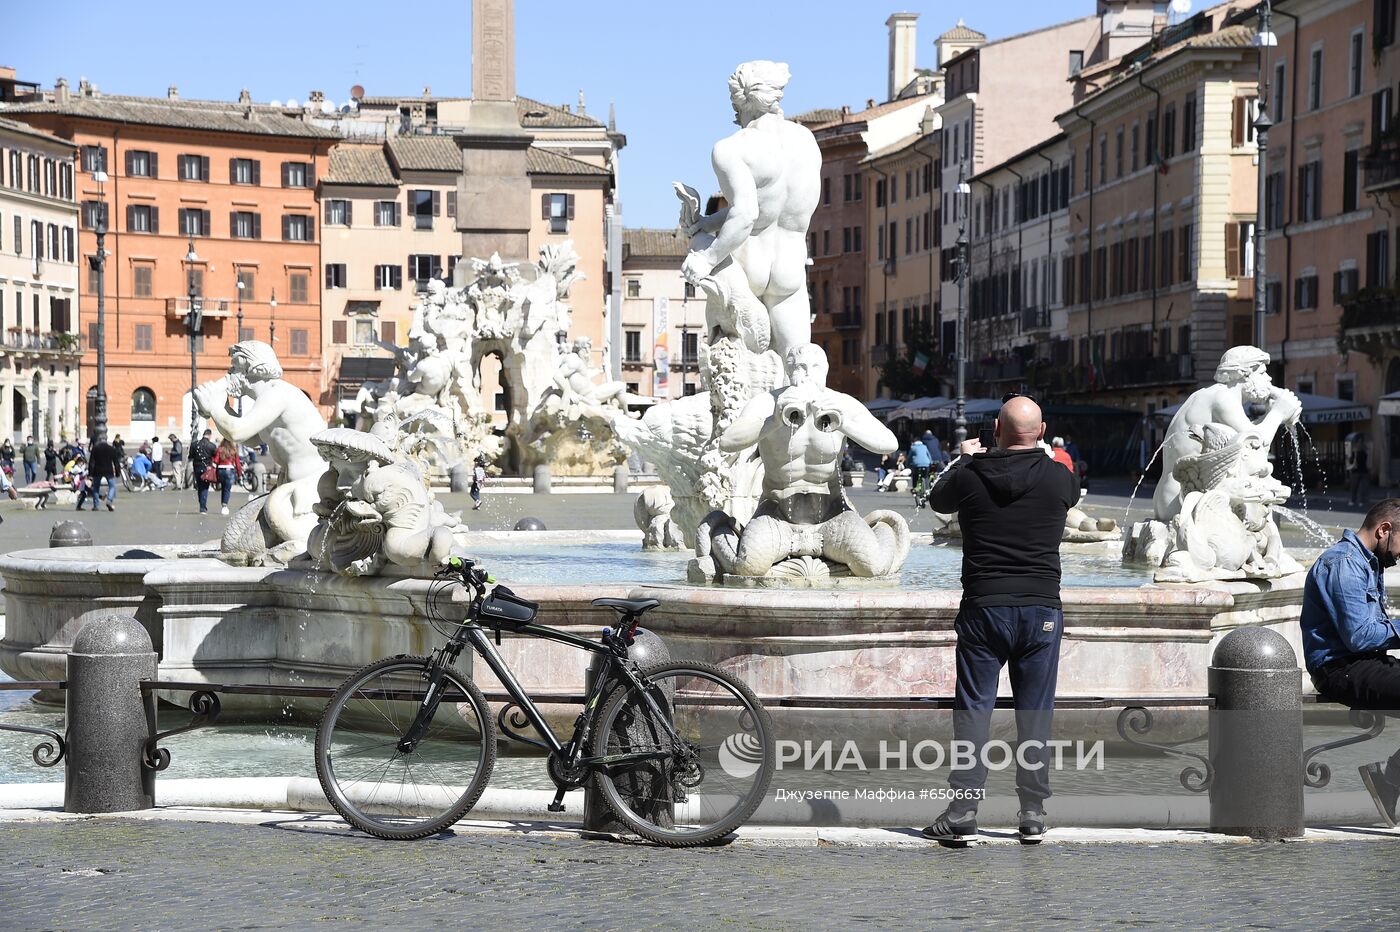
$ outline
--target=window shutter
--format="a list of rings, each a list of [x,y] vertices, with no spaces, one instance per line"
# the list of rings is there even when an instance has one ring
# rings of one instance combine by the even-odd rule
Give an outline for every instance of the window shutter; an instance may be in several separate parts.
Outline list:
[[[1343,279],[1344,273],[1341,271],[1334,272],[1333,291],[1333,303],[1340,304],[1343,293]]]
[[[333,287],[333,267],[330,263],[325,266],[324,283],[324,287],[329,288]]]
[[[253,239],[261,239],[261,219],[259,213],[253,213]]]
[[[1245,99],[1237,96],[1233,101],[1232,124],[1232,145],[1236,147],[1243,146],[1245,139]]]
[[[132,231],[134,228],[135,205],[128,205],[126,209],[126,228],[128,232]]]
[[[159,208],[153,205],[150,209],[150,230],[152,234],[159,234]]]
[[[550,219],[550,195],[546,193],[541,195],[541,219],[547,220]]]
[[[231,211],[229,214],[229,234],[231,238],[238,236],[237,227],[237,221],[238,215],[236,211]]]
[[[575,194],[569,194],[566,196],[567,212],[567,220],[573,220],[575,216]]]
[[[1298,308],[1306,308],[1307,306],[1304,302],[1304,279],[1300,278],[1295,281],[1294,306]]]
[[[237,177],[237,163],[239,161],[235,158],[229,158],[229,174],[228,176],[230,184],[236,183]]]
[[[405,267],[406,271],[406,276],[408,280],[414,280],[415,277],[414,272],[414,266],[413,259],[411,256]]]
[[[316,184],[315,160],[306,163],[306,179],[307,187],[314,189]]]
[[[289,240],[290,226],[290,216],[284,214],[282,217],[282,239],[285,241]],[[285,162],[284,164],[284,177],[285,175]]]
[[[441,215],[440,192],[432,190],[431,195],[432,215],[436,217]]]
[[[381,271],[383,267],[376,265],[374,268],[373,280],[374,278],[373,287],[376,292],[381,289]]]
[[[290,178],[290,163],[285,161],[281,162],[281,184],[284,188],[289,186]]]
[[[392,266],[393,272],[393,287],[397,290],[402,289],[402,270],[397,265]]]
[[[327,224],[331,224],[331,200],[324,201],[323,210],[323,223]]]
[[[149,178],[156,179],[159,177],[158,166],[158,157],[156,152],[152,151],[148,153],[148,160]]]
[[[1225,223],[1225,261],[1227,278],[1240,278],[1240,225],[1235,222]]]
[[[206,156],[200,156],[200,180],[207,183],[210,179],[210,159]]]
[[[446,205],[447,216],[456,219],[457,199],[457,192],[455,190],[447,192]]]
[[[306,215],[306,242],[314,242],[315,240],[314,215]]]
[[[125,173],[128,177],[132,175],[133,167],[133,150],[128,150],[124,153]]]
[[[332,322],[332,342],[336,344],[345,344],[347,341],[347,322],[343,320],[337,320]]]
[[[260,161],[255,159],[252,163],[252,182],[255,186],[260,184]]]
[[[396,200],[393,203],[393,225],[397,227],[402,225],[402,215],[403,217],[402,206]]]
[[[393,344],[396,342],[396,323],[393,321],[381,321],[381,338],[382,342]]]
[[[344,221],[346,226],[352,226],[352,213],[353,201],[346,199],[345,202],[345,214]]]
[[[202,210],[201,213],[202,231],[202,235],[207,236],[212,236],[210,219],[211,215],[209,210]]]

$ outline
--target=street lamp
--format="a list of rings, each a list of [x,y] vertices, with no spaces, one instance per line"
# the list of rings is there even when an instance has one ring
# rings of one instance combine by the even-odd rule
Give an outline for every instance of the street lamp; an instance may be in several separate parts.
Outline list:
[[[195,399],[195,391],[197,387],[197,339],[202,327],[202,312],[196,304],[197,292],[194,276],[195,266],[200,260],[195,250],[192,234],[189,239],[188,251],[184,260],[187,265],[188,298],[189,302],[186,320],[189,341],[190,363],[190,399],[191,433],[190,454],[193,455],[194,446],[198,441],[198,414]]]
[[[967,439],[966,401],[966,360],[967,354],[965,292],[968,258],[968,242],[966,232],[967,201],[961,199],[970,195],[970,187],[966,180],[966,162],[960,162],[958,181],[955,191],[955,206],[959,221],[958,237],[956,241],[955,270],[958,295],[956,334],[957,372],[954,443],[960,444]]]
[[[99,187],[99,200],[95,226],[96,240],[96,253],[89,258],[90,266],[96,273],[97,309],[96,337],[97,371],[93,422],[91,432],[93,442],[105,440],[107,435],[108,416],[105,380],[105,261],[106,257],[105,238],[108,231],[104,187],[108,177],[104,170],[92,173],[92,177]]]
[[[270,311],[269,344],[275,351],[275,317],[278,304],[275,295],[275,287],[271,292],[270,303],[269,301]]]
[[[1255,340],[1257,348],[1266,349],[1266,317],[1267,311],[1265,273],[1266,248],[1265,243],[1265,225],[1267,166],[1267,136],[1273,123],[1268,114],[1267,58],[1269,49],[1277,45],[1277,38],[1270,28],[1271,8],[1270,0],[1263,0],[1259,8],[1259,29],[1254,42],[1259,51],[1259,73],[1257,103],[1258,113],[1253,122],[1256,137],[1258,186],[1255,230],[1254,235]]]

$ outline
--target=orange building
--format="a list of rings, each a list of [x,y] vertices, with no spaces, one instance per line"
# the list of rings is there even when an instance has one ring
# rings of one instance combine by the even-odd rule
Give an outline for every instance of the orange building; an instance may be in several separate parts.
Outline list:
[[[96,252],[95,222],[105,209],[107,219],[105,293],[108,416],[110,433],[142,438],[174,432],[186,437],[189,429],[190,345],[185,321],[192,284],[204,313],[203,335],[195,347],[199,382],[214,378],[228,369],[228,347],[240,339],[272,340],[288,379],[319,401],[322,395],[320,232],[316,186],[338,134],[275,108],[253,105],[246,95],[237,103],[180,100],[173,86],[167,99],[103,95],[85,81],[74,94],[60,78],[50,100],[7,107],[4,113],[75,143],[79,146],[78,199],[81,204],[80,252],[86,257]],[[80,287],[82,327],[89,340],[81,371],[82,390],[89,393],[88,421],[95,384],[96,273],[86,268]],[[198,260],[186,260],[191,240]],[[237,324],[241,295],[242,332]],[[94,177],[105,171],[105,185]]]

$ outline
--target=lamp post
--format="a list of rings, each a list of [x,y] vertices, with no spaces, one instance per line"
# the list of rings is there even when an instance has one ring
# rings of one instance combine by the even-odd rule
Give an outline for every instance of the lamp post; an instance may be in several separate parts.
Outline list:
[[[96,273],[97,308],[96,339],[97,370],[96,379],[96,392],[91,437],[93,442],[105,440],[107,435],[108,417],[105,378],[105,248],[105,238],[108,231],[105,199],[103,186],[107,180],[106,172],[98,170],[91,175],[99,187],[99,204],[95,226],[96,240],[96,253],[89,258],[90,266]]]
[[[270,303],[269,301],[270,311],[269,342],[275,353],[275,316],[278,303],[275,296],[275,288],[271,292]]]
[[[1268,114],[1267,50],[1277,45],[1277,39],[1270,27],[1271,9],[1270,0],[1263,0],[1259,8],[1259,29],[1254,42],[1259,51],[1259,72],[1257,104],[1258,113],[1253,122],[1257,147],[1257,165],[1258,185],[1256,219],[1254,235],[1254,268],[1255,340],[1257,348],[1266,349],[1266,319],[1267,311],[1265,269],[1266,254],[1265,235],[1265,216],[1267,183],[1267,137],[1273,122]]]
[[[957,371],[954,442],[960,444],[967,439],[966,401],[966,360],[967,354],[965,288],[968,259],[968,243],[966,233],[967,202],[963,198],[970,194],[970,187],[966,180],[966,167],[963,161],[959,166],[958,182],[955,191],[955,208],[958,212],[959,226],[956,244],[956,277],[958,297],[956,333]]]
[[[195,394],[197,386],[197,338],[202,327],[202,315],[196,303],[197,291],[193,274],[199,258],[195,250],[191,234],[189,241],[188,251],[184,261],[187,265],[188,304],[187,324],[190,358],[190,399],[191,435],[190,450],[191,456],[198,439],[198,415]]]

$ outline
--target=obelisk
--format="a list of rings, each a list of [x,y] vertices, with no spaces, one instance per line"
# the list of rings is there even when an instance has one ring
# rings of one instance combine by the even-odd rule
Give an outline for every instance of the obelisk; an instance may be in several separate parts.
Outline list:
[[[528,260],[528,239],[532,213],[526,153],[533,139],[520,125],[515,97],[513,0],[472,0],[472,98],[465,130],[455,137],[462,152],[463,170],[458,190],[457,227],[462,235],[462,256],[490,257],[495,252],[510,260]]]

